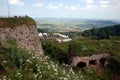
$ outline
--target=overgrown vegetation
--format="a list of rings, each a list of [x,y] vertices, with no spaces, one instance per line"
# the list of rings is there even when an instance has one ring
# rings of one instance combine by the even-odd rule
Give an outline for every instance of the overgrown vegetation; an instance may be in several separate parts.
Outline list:
[[[110,77],[112,73],[112,75],[120,75],[119,73],[120,73],[119,69],[120,65],[119,66],[120,62],[120,53],[119,55],[120,51],[120,42],[117,40],[92,40],[88,38],[82,37],[80,37],[80,38],[71,42],[59,43],[58,43],[53,40],[49,40],[51,39],[44,40],[42,41],[44,50],[47,56],[48,54],[55,62],[59,62],[61,61],[65,62],[67,60],[68,56],[88,56],[93,54],[108,53],[112,54],[112,56],[110,60],[110,64],[105,68],[106,70],[106,71],[101,77],[102,80],[114,80],[114,76],[113,77],[113,78],[110,78]],[[87,75],[89,74],[89,76],[85,78],[89,80],[92,80],[93,78],[91,77],[95,76],[97,77],[99,76],[100,78],[100,73],[97,71],[93,69],[93,74],[89,73],[89,69],[87,71],[87,68],[84,68],[83,71],[80,72]],[[74,69],[77,74],[79,74],[79,72],[81,69],[77,67],[74,68]],[[108,77],[109,77],[109,78],[105,78]],[[92,72],[91,70],[90,71]],[[95,72],[97,73],[94,73]]]
[[[82,33],[83,36],[88,37],[94,39],[120,39],[120,25],[116,25],[114,26],[110,26],[102,28],[97,28],[99,29],[94,28],[90,30],[87,30]]]
[[[14,80],[96,80],[94,79],[103,80],[108,80],[110,79],[102,75],[99,75],[98,72],[91,67],[87,68],[84,68],[75,72],[73,70],[69,65],[64,65],[66,64],[59,65],[58,63],[54,63],[48,56],[46,56],[43,58],[39,55],[34,55],[36,54],[32,53],[20,48],[17,48],[17,46],[13,40],[10,40],[6,43],[0,43],[0,79],[5,80],[9,80],[7,79]]]
[[[96,40],[96,36],[92,36],[94,37],[91,39],[84,37],[80,36],[74,40],[70,42],[60,43],[60,44],[54,41],[55,40],[47,39],[42,41],[43,48],[45,52],[46,56],[44,58],[39,55],[36,55],[32,52],[27,51],[18,47],[15,42],[14,40],[8,40],[7,43],[0,43],[0,79],[5,80],[11,79],[12,80],[112,80],[116,79],[115,76],[120,76],[120,69],[119,71],[120,63],[120,45],[120,41],[115,38],[113,41],[112,39],[108,40],[104,39],[105,40]],[[105,72],[102,74],[101,74],[96,70],[91,67],[92,66],[88,67],[80,69],[81,68],[76,67],[72,69],[69,65],[63,64],[64,63],[65,63],[67,59],[67,55],[71,54],[75,56],[87,56],[89,55],[102,53],[105,52],[112,53],[113,55],[111,59],[110,58],[110,63],[106,68]],[[93,33],[97,32],[95,31],[97,30],[93,30]],[[12,23],[12,25],[10,24],[12,27],[13,25]],[[50,57],[50,58],[48,57],[49,55]]]
[[[40,55],[36,55],[33,53],[31,53],[20,48],[16,48],[18,47],[14,44],[14,41],[11,41],[11,40],[6,43],[0,43],[0,79],[5,80],[9,79],[14,80],[58,80],[56,79],[61,80],[67,80],[65,79],[73,80],[75,79],[76,80],[80,78],[76,75],[74,73],[70,67],[68,69],[64,69],[66,68],[62,66],[58,66],[58,64],[53,63],[49,57],[47,56],[44,57],[46,58],[42,58]]]
[[[82,37],[78,39],[71,42],[59,43],[58,43],[53,40],[49,40],[51,39],[44,40],[42,41],[44,50],[45,50],[46,54],[51,55],[51,57],[55,58],[55,60],[58,56],[59,57],[63,55],[66,56],[70,53],[74,54],[72,55],[86,56],[94,54],[104,53],[107,52],[105,53],[110,53],[114,55],[113,57],[117,60],[119,60],[120,62],[119,56],[120,58],[120,45],[119,47],[120,43],[120,42],[113,40],[92,40],[88,38],[84,38]],[[57,55],[56,57],[52,55]],[[71,46],[72,48],[69,47]],[[58,58],[57,60],[59,60]],[[60,54],[62,55],[59,55]]]
[[[13,28],[17,26],[20,26],[24,24],[28,25],[32,25],[36,24],[34,20],[31,18],[27,16],[23,17],[19,17],[15,16],[17,17],[12,17],[8,18],[10,17],[6,18],[0,18],[0,27],[9,27]]]

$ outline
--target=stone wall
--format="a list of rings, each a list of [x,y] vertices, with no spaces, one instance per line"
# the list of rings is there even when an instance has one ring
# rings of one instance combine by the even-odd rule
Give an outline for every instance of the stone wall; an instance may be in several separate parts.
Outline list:
[[[24,48],[28,50],[33,51],[37,54],[39,54],[44,55],[42,47],[38,36],[38,32],[36,26],[37,25],[32,24],[34,25],[28,25],[22,24],[24,25],[13,27],[15,28],[7,27],[0,27],[0,41],[5,41],[9,39],[15,39],[15,40],[19,47]]]
[[[72,58],[72,60],[70,64],[72,67],[78,66],[79,68],[79,66],[82,67],[86,67],[90,65],[93,65],[94,67],[98,67],[107,65],[108,63],[109,58],[110,60],[111,55],[108,53],[104,53],[100,54],[95,54],[91,56],[81,57],[77,56]]]

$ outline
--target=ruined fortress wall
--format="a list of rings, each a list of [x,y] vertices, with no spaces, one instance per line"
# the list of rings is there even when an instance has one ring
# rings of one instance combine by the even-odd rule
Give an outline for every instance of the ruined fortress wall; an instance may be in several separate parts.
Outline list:
[[[24,25],[13,27],[15,28],[7,27],[0,27],[0,41],[5,41],[10,39],[14,39],[18,45],[19,47],[24,48],[28,50],[33,51],[37,54],[39,54],[44,55],[42,47],[38,36],[38,32],[36,26],[37,25],[32,24],[34,25],[28,25],[22,24]]]
[[[80,57],[79,56],[73,57],[72,61],[71,61],[70,65],[73,67],[77,66],[78,64],[82,62],[86,64],[86,66],[88,66],[92,64],[89,62],[94,61],[94,63],[91,63],[95,66],[101,66],[100,63],[101,65],[101,60],[104,59],[105,59],[104,62],[105,64],[109,63],[106,61],[110,59],[109,58],[112,56],[108,53],[103,53],[99,54],[93,54],[92,56]]]

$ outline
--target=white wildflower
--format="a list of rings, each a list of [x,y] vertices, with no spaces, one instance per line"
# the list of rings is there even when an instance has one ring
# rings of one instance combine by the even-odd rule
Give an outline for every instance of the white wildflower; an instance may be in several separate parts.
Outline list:
[[[32,64],[32,60],[31,62],[28,58],[26,62],[30,63],[31,64]]]
[[[50,66],[48,64],[47,68],[48,66],[48,70],[50,70]]]
[[[53,70],[55,67],[54,63],[52,66]]]
[[[7,77],[5,76],[3,76],[3,80],[7,80]]]
[[[81,75],[80,78],[83,78],[83,75]]]
[[[50,57],[49,56],[45,56],[45,59],[50,59]]]
[[[67,74],[67,77],[69,77],[71,76]]]
[[[62,77],[58,78],[61,80],[64,78]]]
[[[47,64],[46,65],[50,63],[46,62],[43,64]]]
[[[63,80],[69,80],[67,78],[63,78]]]
[[[32,59],[35,59],[35,56],[33,56]]]
[[[62,74],[66,74],[65,70],[61,71],[64,73]]]
[[[36,74],[34,76],[36,79],[38,75]]]
[[[18,72],[17,74],[18,76],[22,74]]]
[[[18,61],[22,62],[24,60],[21,59]]]
[[[37,71],[40,72],[40,69],[38,67]]]
[[[5,60],[1,63],[7,63],[7,61]]]
[[[57,72],[57,70],[58,69],[54,68],[54,71]]]
[[[72,68],[71,67],[70,71],[74,76],[75,74]]]

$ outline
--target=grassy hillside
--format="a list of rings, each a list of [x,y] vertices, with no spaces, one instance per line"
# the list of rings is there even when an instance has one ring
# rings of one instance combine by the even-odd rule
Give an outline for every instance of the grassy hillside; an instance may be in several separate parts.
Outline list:
[[[71,42],[60,43],[56,43],[54,40],[50,40],[50,39],[42,41],[43,48],[46,54],[46,55],[50,56],[51,59],[55,62],[66,63],[67,58],[67,54],[68,56],[71,52],[73,55],[82,56],[88,56],[94,54],[98,54],[106,52],[107,53],[111,53],[112,55],[111,59],[110,60],[110,64],[105,68],[106,70],[105,74],[102,75],[102,77],[104,77],[102,80],[116,80],[116,78],[114,79],[112,79],[116,76],[112,76],[112,78],[110,78],[111,74],[115,75],[120,76],[120,69],[119,71],[120,63],[120,43],[119,41],[111,40],[92,40],[88,38],[82,37],[80,37],[80,38]],[[83,74],[85,70],[85,75],[87,75],[89,79],[89,80],[93,80],[89,78],[94,76],[96,75],[96,73],[98,74],[100,73],[96,71],[94,72],[97,72],[92,75],[88,76],[89,72],[85,67],[82,72]],[[75,72],[76,71],[78,75],[79,73],[79,69],[80,71],[83,69],[75,68]],[[72,46],[70,49],[70,45]],[[109,77],[109,79],[107,78],[106,77]],[[94,70],[95,69],[91,70],[94,71]]]
[[[33,25],[37,23],[31,18],[26,16],[27,17],[16,17],[4,18],[0,18],[0,27],[9,27],[13,28],[17,26],[20,26],[24,24],[29,25]]]
[[[111,53],[114,55],[113,57],[118,60],[120,61],[120,53],[119,55],[120,51],[120,42],[116,40],[117,41],[113,40],[92,40],[88,38],[80,37],[80,38],[71,42],[59,43],[61,44],[54,42],[56,41],[52,40],[47,39],[49,40],[45,40],[41,43],[43,44],[43,48],[46,50],[48,48],[53,46],[53,51],[55,47],[57,51],[58,48],[58,52],[64,54],[64,56],[68,54],[69,46],[72,45],[72,48],[71,53],[72,51],[74,55],[79,55],[84,56],[93,54],[97,54],[106,52]],[[55,53],[53,53],[49,51],[46,52],[51,55]]]
[[[11,40],[10,40],[6,43],[0,43],[0,79],[4,79],[19,80],[97,80],[95,79],[103,80],[116,80],[116,78],[114,79],[114,76],[119,75],[120,72],[119,67],[120,67],[119,62],[120,64],[119,59],[120,55],[119,54],[120,46],[119,48],[120,43],[115,41],[102,40],[102,41],[91,40],[84,38],[80,39],[76,41],[74,41],[74,44],[77,46],[72,50],[80,51],[80,55],[88,54],[90,52],[87,52],[86,49],[89,51],[89,47],[91,47],[90,49],[92,49],[96,52],[99,52],[100,48],[102,51],[107,50],[105,51],[109,50],[113,51],[114,55],[110,62],[112,64],[108,65],[107,70],[103,73],[105,74],[101,74],[96,70],[91,67],[81,68],[83,69],[74,68],[74,72],[73,69],[68,65],[64,65],[66,64],[58,65],[60,64],[55,62],[58,58],[62,60],[62,58],[64,59],[66,52],[68,49],[69,44],[72,44],[72,42],[59,44],[54,43],[52,40],[45,40],[43,44],[44,46],[43,45],[46,54],[48,51],[49,53],[50,58],[47,56],[46,55],[43,59],[40,55],[34,55],[34,53],[29,52],[20,48],[17,48],[15,41]],[[66,47],[66,50],[62,47]],[[55,61],[53,63],[52,59],[53,60]],[[52,55],[54,56],[50,56],[50,55]],[[110,75],[112,74],[113,76]],[[88,41],[85,41],[86,40]],[[56,56],[56,59],[55,58]]]

